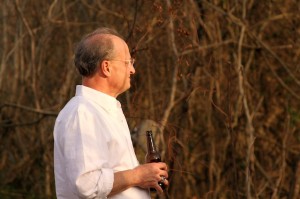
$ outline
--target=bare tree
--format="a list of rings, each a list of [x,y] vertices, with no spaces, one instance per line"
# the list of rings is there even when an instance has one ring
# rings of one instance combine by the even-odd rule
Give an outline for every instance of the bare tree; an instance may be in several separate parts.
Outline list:
[[[299,2],[292,0],[281,1],[229,0],[163,0],[95,1],[81,0],[71,1],[1,0],[0,77],[0,198],[55,198],[53,170],[53,141],[52,132],[55,119],[59,111],[74,94],[75,85],[80,83],[80,78],[73,67],[73,48],[83,35],[100,26],[106,26],[117,29],[124,37],[130,46],[132,55],[137,59],[135,76],[131,90],[120,98],[131,129],[137,128],[142,135],[146,128],[153,128],[157,136],[164,160],[170,165],[170,186],[163,198],[282,198],[295,199],[299,197],[299,152],[300,107],[299,100],[300,77],[299,70],[300,41]],[[136,138],[133,130],[133,137],[136,142],[136,152],[142,164],[144,158],[143,143],[143,136]],[[160,198],[154,194],[152,198]]]

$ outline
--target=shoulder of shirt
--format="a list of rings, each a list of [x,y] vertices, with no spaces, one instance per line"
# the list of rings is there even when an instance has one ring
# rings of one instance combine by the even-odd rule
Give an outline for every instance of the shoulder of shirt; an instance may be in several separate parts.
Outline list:
[[[75,115],[83,115],[81,114],[88,115],[92,115],[94,114],[96,110],[95,109],[96,104],[91,101],[85,99],[84,97],[80,96],[74,96],[64,107],[60,112],[58,116],[58,119],[63,119],[73,117],[73,118],[77,116]],[[99,109],[98,107],[97,112],[99,115]]]

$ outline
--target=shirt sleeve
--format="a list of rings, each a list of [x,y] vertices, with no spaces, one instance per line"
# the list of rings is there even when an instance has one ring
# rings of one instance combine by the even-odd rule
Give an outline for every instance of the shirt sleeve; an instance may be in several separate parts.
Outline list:
[[[96,117],[92,110],[90,110],[84,106],[83,107],[79,107],[77,111],[70,120],[67,121],[65,126],[66,128],[63,140],[66,171],[68,179],[72,188],[76,192],[75,194],[82,198],[106,198],[111,191],[112,190],[114,177],[113,170],[109,166],[109,156],[107,132],[109,130],[101,119],[101,115]]]
[[[114,175],[112,171],[113,170],[108,169],[100,169],[102,170],[97,170],[86,173],[79,176],[76,182],[76,186],[80,197],[87,198],[107,198],[107,196],[110,192],[112,188],[114,182],[110,180],[114,178]]]

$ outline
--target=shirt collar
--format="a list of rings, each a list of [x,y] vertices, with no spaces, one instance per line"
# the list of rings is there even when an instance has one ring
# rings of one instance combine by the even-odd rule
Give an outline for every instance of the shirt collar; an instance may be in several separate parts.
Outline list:
[[[76,88],[76,96],[82,96],[90,100],[95,102],[103,108],[108,111],[115,111],[121,108],[121,103],[115,98],[111,96],[97,90],[81,85],[77,85]]]

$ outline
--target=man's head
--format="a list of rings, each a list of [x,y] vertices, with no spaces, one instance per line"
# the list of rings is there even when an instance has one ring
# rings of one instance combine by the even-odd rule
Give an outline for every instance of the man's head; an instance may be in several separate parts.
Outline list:
[[[87,35],[81,40],[76,49],[75,54],[75,58],[74,62],[77,69],[83,78],[83,84],[90,87],[116,97],[118,95],[130,88],[130,75],[135,73],[131,59],[130,53],[127,44],[117,32],[111,29],[105,28],[100,28]]]

